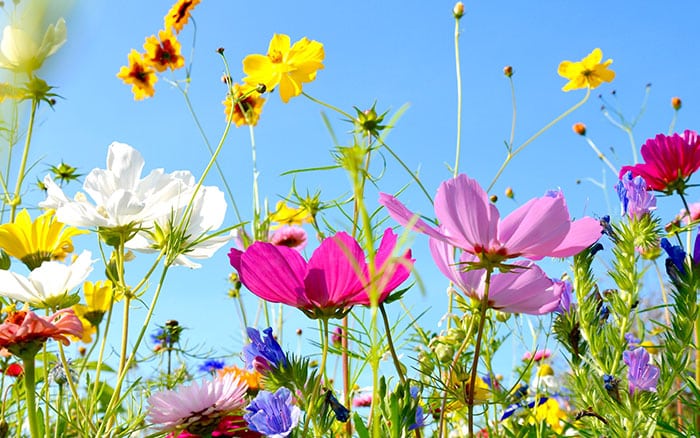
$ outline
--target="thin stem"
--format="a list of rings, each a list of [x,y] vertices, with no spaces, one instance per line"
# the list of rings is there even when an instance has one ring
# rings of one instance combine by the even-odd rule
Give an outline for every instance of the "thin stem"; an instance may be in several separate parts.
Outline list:
[[[35,120],[36,113],[39,102],[37,98],[32,99],[30,117],[26,135],[23,153],[20,164],[19,172],[17,176],[17,180],[13,197],[10,201],[11,207],[10,222],[14,221],[18,205],[21,203],[20,194],[21,189],[25,176],[26,167]]]
[[[617,175],[618,171],[605,155],[604,155],[590,138],[586,137],[584,137],[587,142],[596,154],[596,156],[608,166],[612,171],[614,175]]]
[[[59,341],[58,345],[59,349],[59,355],[61,366],[63,367],[72,397],[74,398],[76,406],[81,418],[81,423],[86,423],[94,433],[95,430],[93,422],[87,417],[80,400],[75,383],[72,376],[70,371],[68,362],[66,358],[63,346]]]
[[[484,283],[484,290],[482,299],[480,305],[480,315],[474,354],[472,365],[469,389],[468,398],[468,418],[469,436],[473,438],[473,419],[474,399],[479,357],[480,352],[486,313],[488,306],[488,299],[492,270],[487,268]]]
[[[456,74],[457,102],[457,124],[455,158],[455,163],[453,169],[453,175],[455,178],[458,174],[461,148],[461,135],[462,113],[462,92],[461,71],[459,45],[459,34],[460,36],[459,28],[460,18],[455,17],[455,30],[454,37]]]
[[[253,219],[252,229],[253,239],[257,240],[261,238],[258,234],[258,226],[260,222],[260,205],[259,201],[258,178],[259,174],[257,170],[257,160],[256,147],[253,127],[249,125],[249,131],[251,147],[253,178]]]
[[[348,118],[349,122],[355,120],[355,118],[346,112],[334,106],[311,96],[305,92],[302,92],[302,95],[314,102],[334,111]]]
[[[391,335],[391,328],[388,319],[386,311],[383,303],[379,304],[379,309],[382,315],[385,330],[387,338],[388,347],[391,355],[400,380],[402,384],[406,384],[406,379],[404,375],[402,367],[394,346]]]
[[[29,424],[31,437],[34,438],[40,438],[39,430],[37,420],[35,385],[35,356],[33,355],[30,357],[23,359],[24,371],[25,397],[27,412],[27,420]]]
[[[514,82],[511,75],[508,77],[510,85],[512,106],[512,112],[511,131],[508,146],[508,151],[512,150],[514,142],[516,123],[517,110],[516,103],[516,99]]]
[[[583,99],[568,109],[551,121],[523,143],[517,148],[511,152],[509,151],[504,161],[486,190],[489,193],[505,169],[512,159],[521,152],[526,147],[546,131],[580,107],[587,101],[590,96],[590,88],[588,88]]]

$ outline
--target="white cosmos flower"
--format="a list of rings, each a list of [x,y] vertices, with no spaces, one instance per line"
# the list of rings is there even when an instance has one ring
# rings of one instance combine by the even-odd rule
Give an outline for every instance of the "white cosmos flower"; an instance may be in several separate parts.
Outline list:
[[[69,265],[56,261],[48,261],[32,271],[28,277],[12,272],[0,269],[0,295],[37,306],[45,306],[52,307],[58,304],[72,291],[81,285],[86,279],[92,270],[92,266],[95,260],[91,260],[91,251],[83,251],[73,263]]]
[[[64,18],[59,18],[57,22],[48,26],[42,35],[20,27],[20,23],[15,23],[5,26],[0,45],[0,67],[17,72],[31,73],[41,67],[46,58],[54,54],[66,41],[67,37],[66,24]]]
[[[39,204],[42,208],[55,208],[57,220],[68,225],[109,229],[128,227],[149,229],[152,225],[154,220],[176,209],[184,189],[191,184],[193,179],[189,172],[177,172],[166,175],[162,169],[153,170],[142,179],[141,175],[144,165],[144,160],[138,151],[127,144],[115,142],[109,146],[106,169],[94,169],[86,176],[83,188],[95,203],[90,203],[84,194],[78,193],[72,201],[48,175],[44,180],[47,190],[47,199]]]

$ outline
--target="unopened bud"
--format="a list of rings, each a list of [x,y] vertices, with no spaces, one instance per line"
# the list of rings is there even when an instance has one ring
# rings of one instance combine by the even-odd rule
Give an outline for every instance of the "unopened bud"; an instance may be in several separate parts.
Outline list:
[[[497,201],[498,199],[497,195],[491,195],[489,198],[492,203],[498,202]]]
[[[232,80],[230,76],[225,74],[224,73],[221,77],[221,82],[228,85],[230,84]]]
[[[586,125],[582,123],[578,122],[572,126],[572,130],[577,134],[583,136],[587,135],[586,134]]]
[[[259,85],[258,83],[257,89],[256,89],[258,93],[262,94],[266,92],[267,88],[265,84],[264,83],[260,83]]]
[[[299,328],[296,330],[296,334],[300,336],[303,334],[301,333],[303,333],[301,328]]]
[[[506,77],[512,77],[513,73],[513,67],[509,65],[508,65],[503,68],[503,72]]]
[[[512,199],[514,198],[514,193],[512,188],[511,187],[507,187],[505,190],[505,194],[507,198]]]
[[[223,47],[219,47],[216,51],[218,52],[216,53],[223,54],[225,50]]]
[[[86,349],[84,346],[79,346],[78,348],[78,352],[80,356],[85,356],[87,350]]]
[[[678,97],[673,97],[671,100],[671,102],[673,109],[677,111],[677,110],[681,109],[682,105],[682,102],[680,98]]]
[[[464,14],[465,7],[464,6],[463,2],[459,1],[454,5],[453,12],[454,17],[458,20],[461,19]]]

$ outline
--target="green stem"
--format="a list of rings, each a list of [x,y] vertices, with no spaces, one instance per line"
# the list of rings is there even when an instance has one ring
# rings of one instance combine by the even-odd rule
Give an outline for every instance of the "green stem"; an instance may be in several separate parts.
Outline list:
[[[484,290],[482,299],[480,305],[480,315],[474,354],[472,365],[468,395],[468,418],[469,436],[473,438],[473,417],[475,389],[478,367],[478,363],[480,352],[482,339],[486,316],[486,312],[488,308],[488,299],[492,270],[487,268],[484,283]]]
[[[462,113],[462,93],[461,70],[460,63],[459,40],[459,34],[460,36],[459,28],[460,18],[455,18],[455,31],[454,36],[456,75],[457,99],[457,124],[455,162],[453,170],[453,178],[458,175],[461,147],[461,135]]]
[[[12,199],[10,200],[11,206],[10,222],[13,222],[15,218],[17,208],[21,202],[20,195],[21,189],[25,175],[26,168],[35,119],[37,109],[39,102],[36,98],[32,99],[30,117],[26,135],[24,148],[14,193]]]
[[[512,106],[512,112],[511,131],[508,146],[508,150],[511,151],[514,143],[515,130],[516,126],[516,118],[517,114],[516,99],[514,82],[511,76],[508,77],[510,85]]]
[[[592,140],[587,137],[584,137],[587,142],[596,154],[599,159],[601,160],[612,170],[613,174],[617,176],[618,172],[618,171],[605,155],[602,153]]]
[[[388,319],[386,311],[383,303],[379,304],[379,309],[382,315],[385,330],[387,338],[388,347],[392,357],[397,373],[402,384],[406,384],[406,379],[404,375],[402,367],[394,346],[391,335],[391,328]]]
[[[31,354],[31,357],[23,358],[25,393],[25,397],[27,412],[27,419],[29,424],[31,437],[34,438],[40,438],[39,430],[37,420],[35,382],[35,356]]]
[[[355,118],[346,112],[334,106],[311,96],[305,92],[302,92],[302,95],[312,101],[336,112],[348,118],[349,122],[355,120]]]

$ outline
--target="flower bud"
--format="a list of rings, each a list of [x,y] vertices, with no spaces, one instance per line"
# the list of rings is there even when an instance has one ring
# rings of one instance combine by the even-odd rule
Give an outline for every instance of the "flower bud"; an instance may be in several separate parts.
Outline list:
[[[453,15],[457,20],[461,19],[464,14],[465,8],[463,2],[459,1],[454,5],[453,11]]]
[[[507,187],[505,190],[505,194],[507,198],[512,199],[514,198],[514,193],[512,188],[511,187]]]
[[[681,109],[682,105],[682,102],[680,98],[678,97],[673,97],[671,100],[671,102],[673,109],[677,111],[677,110]]]
[[[577,134],[583,136],[587,135],[586,134],[586,125],[580,122],[576,122],[572,127],[572,130]]]
[[[491,195],[489,198],[492,203],[498,202],[497,201],[498,199],[497,195]]]
[[[512,77],[513,73],[513,67],[509,65],[508,65],[503,68],[503,72],[506,77]]]

